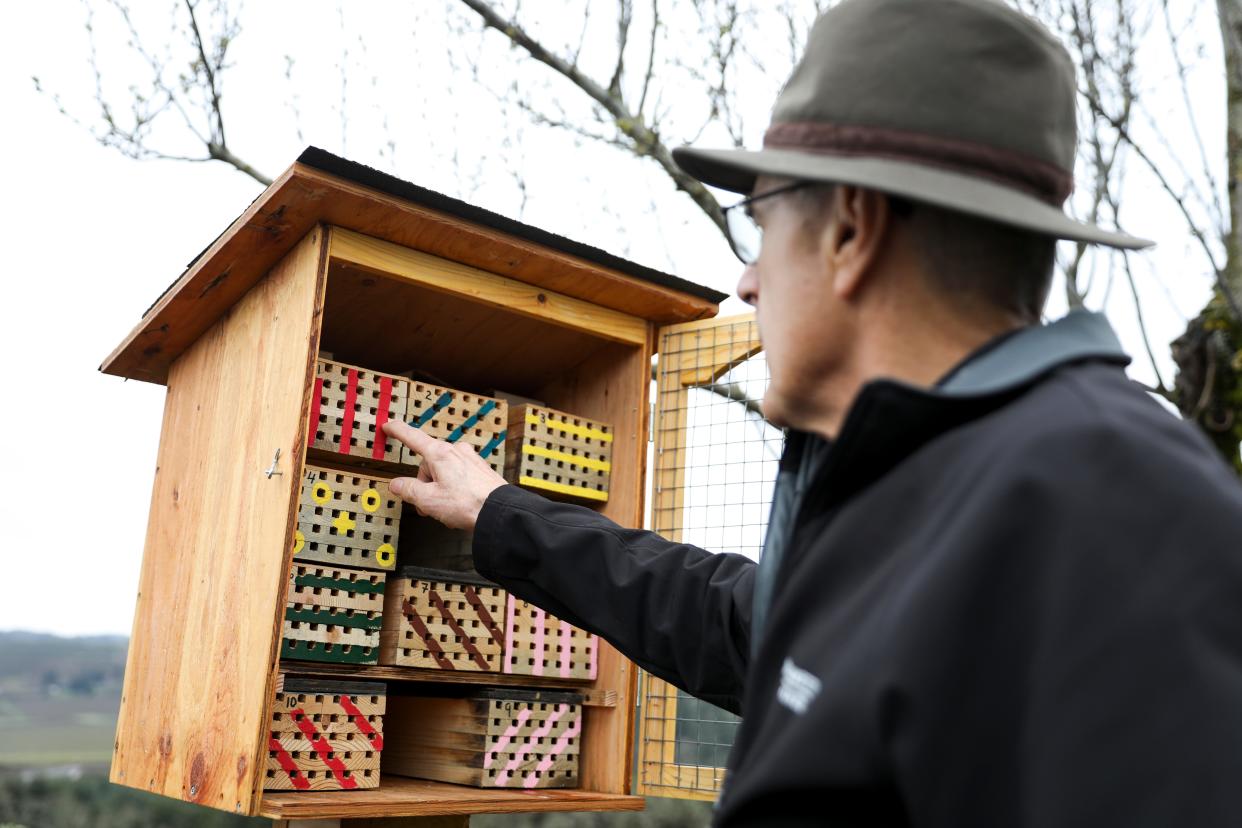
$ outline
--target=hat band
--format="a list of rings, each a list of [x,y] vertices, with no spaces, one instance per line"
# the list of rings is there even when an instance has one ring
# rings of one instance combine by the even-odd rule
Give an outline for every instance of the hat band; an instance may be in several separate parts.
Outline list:
[[[1005,186],[1020,190],[1059,208],[1071,192],[1073,183],[1072,175],[1056,166],[1020,153],[957,139],[876,127],[810,122],[773,123],[765,133],[764,148],[789,149],[829,154],[879,157],[941,167],[957,172],[990,179]]]

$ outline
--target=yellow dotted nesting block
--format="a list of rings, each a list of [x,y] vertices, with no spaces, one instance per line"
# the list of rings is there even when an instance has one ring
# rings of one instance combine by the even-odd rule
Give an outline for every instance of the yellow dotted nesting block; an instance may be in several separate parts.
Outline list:
[[[294,562],[309,561],[369,569],[390,570],[395,569],[402,501],[389,492],[388,479],[307,465],[301,483],[297,528],[294,541]]]

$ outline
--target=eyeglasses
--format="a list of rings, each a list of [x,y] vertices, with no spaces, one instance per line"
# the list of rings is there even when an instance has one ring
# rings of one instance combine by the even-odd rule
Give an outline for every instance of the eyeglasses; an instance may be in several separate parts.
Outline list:
[[[754,219],[750,206],[759,201],[807,186],[812,182],[804,181],[794,183],[748,197],[724,209],[726,237],[733,251],[742,263],[748,265],[754,264],[759,255],[762,241],[762,229]]]

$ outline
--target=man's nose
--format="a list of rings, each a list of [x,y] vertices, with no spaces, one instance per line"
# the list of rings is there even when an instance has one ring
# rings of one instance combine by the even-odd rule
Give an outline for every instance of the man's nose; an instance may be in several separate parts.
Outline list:
[[[755,265],[752,264],[745,267],[737,285],[736,292],[738,297],[751,306],[756,306],[758,301],[758,282],[756,269]]]

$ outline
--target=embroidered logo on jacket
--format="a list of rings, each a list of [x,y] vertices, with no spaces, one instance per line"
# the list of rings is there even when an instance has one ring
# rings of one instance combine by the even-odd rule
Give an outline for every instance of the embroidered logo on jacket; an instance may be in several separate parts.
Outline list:
[[[811,673],[799,667],[786,657],[781,669],[781,681],[777,695],[778,701],[797,714],[803,714],[821,690],[821,681]]]

